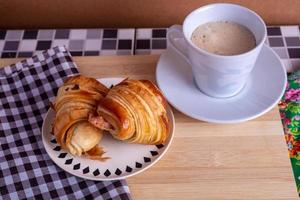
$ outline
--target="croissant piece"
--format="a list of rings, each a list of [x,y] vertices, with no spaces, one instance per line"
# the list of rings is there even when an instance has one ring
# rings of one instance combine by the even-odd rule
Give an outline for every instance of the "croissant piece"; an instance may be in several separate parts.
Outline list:
[[[108,88],[96,80],[96,79],[79,75],[75,76],[74,76],[67,78],[64,85],[73,85],[80,84],[80,88],[91,93],[99,93],[103,96],[105,96],[107,94],[108,90]]]
[[[167,116],[166,108],[167,104],[165,99],[159,90],[152,82],[145,80],[125,80],[112,88],[107,94],[105,98],[102,98],[99,102],[97,109],[98,116],[90,116],[89,121],[99,128],[107,130],[117,139],[127,141],[132,143],[149,144],[161,144],[166,141],[169,131],[169,120]]]
[[[98,144],[102,138],[102,131],[97,128],[86,121],[79,121],[71,126],[68,130],[66,134],[66,146],[68,150],[69,150],[71,154],[80,156],[85,152],[89,151],[90,150]]]
[[[92,156],[92,157],[101,159],[104,152],[101,148],[97,146],[101,139],[103,134],[102,130],[97,128],[88,122],[89,113],[93,113],[96,112],[96,108],[97,102],[107,94],[108,90],[106,87],[93,78],[84,77],[79,75],[68,78],[59,89],[56,99],[53,105],[56,115],[53,128],[53,131],[57,141],[64,149],[68,150],[71,154],[81,156],[79,155],[86,154]],[[94,154],[90,155],[91,151]],[[96,152],[95,149],[99,149]],[[90,150],[94,149],[94,151]]]

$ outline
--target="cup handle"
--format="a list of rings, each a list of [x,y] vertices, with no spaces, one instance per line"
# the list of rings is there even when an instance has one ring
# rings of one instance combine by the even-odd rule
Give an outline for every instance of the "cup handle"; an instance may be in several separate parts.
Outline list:
[[[176,52],[188,62],[189,62],[189,60],[187,54],[186,42],[185,41],[182,26],[180,25],[172,25],[168,30],[167,34],[167,38],[168,46],[172,47]]]

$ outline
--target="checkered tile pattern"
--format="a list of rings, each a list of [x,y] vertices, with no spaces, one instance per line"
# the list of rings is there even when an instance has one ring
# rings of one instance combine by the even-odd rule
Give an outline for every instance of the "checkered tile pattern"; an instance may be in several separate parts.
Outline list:
[[[72,56],[86,56],[109,55],[129,55],[133,54],[134,35],[135,29],[57,29],[59,30],[50,29],[48,30],[0,30],[0,53],[2,58],[13,57],[31,57],[32,55],[55,46],[64,46],[70,50]]]
[[[110,199],[130,199],[128,186],[125,181],[101,182],[85,180],[74,176],[62,170],[53,163],[43,147],[42,138],[40,130],[43,122],[43,118],[49,107],[49,102],[53,100],[58,88],[66,77],[78,73],[77,69],[68,51],[63,47],[56,47],[36,56],[10,66],[0,69],[0,199]],[[21,37],[30,39],[37,36],[35,31],[22,34],[16,30],[13,34],[8,34],[9,38],[17,38]],[[17,43],[12,43],[4,48],[7,49],[14,49]],[[85,37],[76,32],[72,37],[76,38]],[[49,48],[49,43],[39,43],[44,48]],[[49,35],[45,33],[41,38]]]
[[[289,72],[294,71],[300,69],[300,35],[299,26],[282,26],[280,27],[268,27],[268,42],[269,44],[272,48],[279,56]]]
[[[166,35],[167,29],[137,29],[136,31],[135,54],[160,54],[165,50],[167,46]]]
[[[30,57],[34,54],[55,46],[64,46],[69,49],[69,50],[73,56],[88,56],[107,55],[160,54],[166,49],[166,28],[157,28],[153,29],[149,28],[144,28],[140,29],[67,29],[31,30],[0,30],[0,54],[2,58],[13,57]],[[300,69],[300,35],[299,26],[268,26],[268,38],[266,43],[270,45],[279,56],[289,72]]]

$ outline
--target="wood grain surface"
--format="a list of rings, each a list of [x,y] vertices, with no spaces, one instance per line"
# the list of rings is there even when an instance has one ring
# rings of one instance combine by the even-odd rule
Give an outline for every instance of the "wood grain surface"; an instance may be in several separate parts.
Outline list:
[[[189,118],[174,109],[176,124],[174,140],[169,150],[163,158],[150,169],[136,176],[127,179],[133,198],[137,200],[176,199],[197,199],[212,200],[219,199],[226,200],[249,199],[264,200],[291,199],[298,199],[290,162],[277,106],[268,113],[256,119],[242,123],[230,125],[224,125],[207,123]],[[155,69],[159,56],[154,55],[146,56],[112,56],[90,57],[75,57],[74,60],[77,64],[81,73],[95,78],[108,77],[122,77],[155,79]],[[15,62],[19,59],[0,59],[1,67]]]

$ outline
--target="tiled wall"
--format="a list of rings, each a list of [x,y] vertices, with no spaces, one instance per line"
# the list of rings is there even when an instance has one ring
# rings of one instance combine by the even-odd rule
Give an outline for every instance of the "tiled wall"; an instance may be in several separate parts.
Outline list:
[[[4,30],[0,31],[0,50],[2,58],[13,57],[28,57],[33,55],[31,54],[56,46],[63,45],[67,47],[74,56],[104,55],[128,55],[133,54],[133,49],[135,30],[133,29],[71,29],[62,29],[58,30]]]
[[[72,55],[77,56],[113,55],[124,55],[161,54],[167,46],[166,37],[167,28],[154,29],[148,28],[146,29],[60,29],[56,30],[52,29],[48,30],[0,30],[0,54],[2,58],[15,57],[29,57],[36,53],[54,46],[64,45],[69,49]],[[300,68],[300,31],[299,26],[278,26],[276,27],[268,27],[268,40],[265,42],[270,45],[282,60],[288,71],[292,71]]]
[[[161,54],[166,47],[167,45],[166,39],[166,35],[167,29],[136,29],[135,51],[135,54]]]
[[[283,26],[279,27],[268,27],[268,42],[275,52],[279,55],[286,67],[289,71],[300,69],[300,35],[299,26]]]

